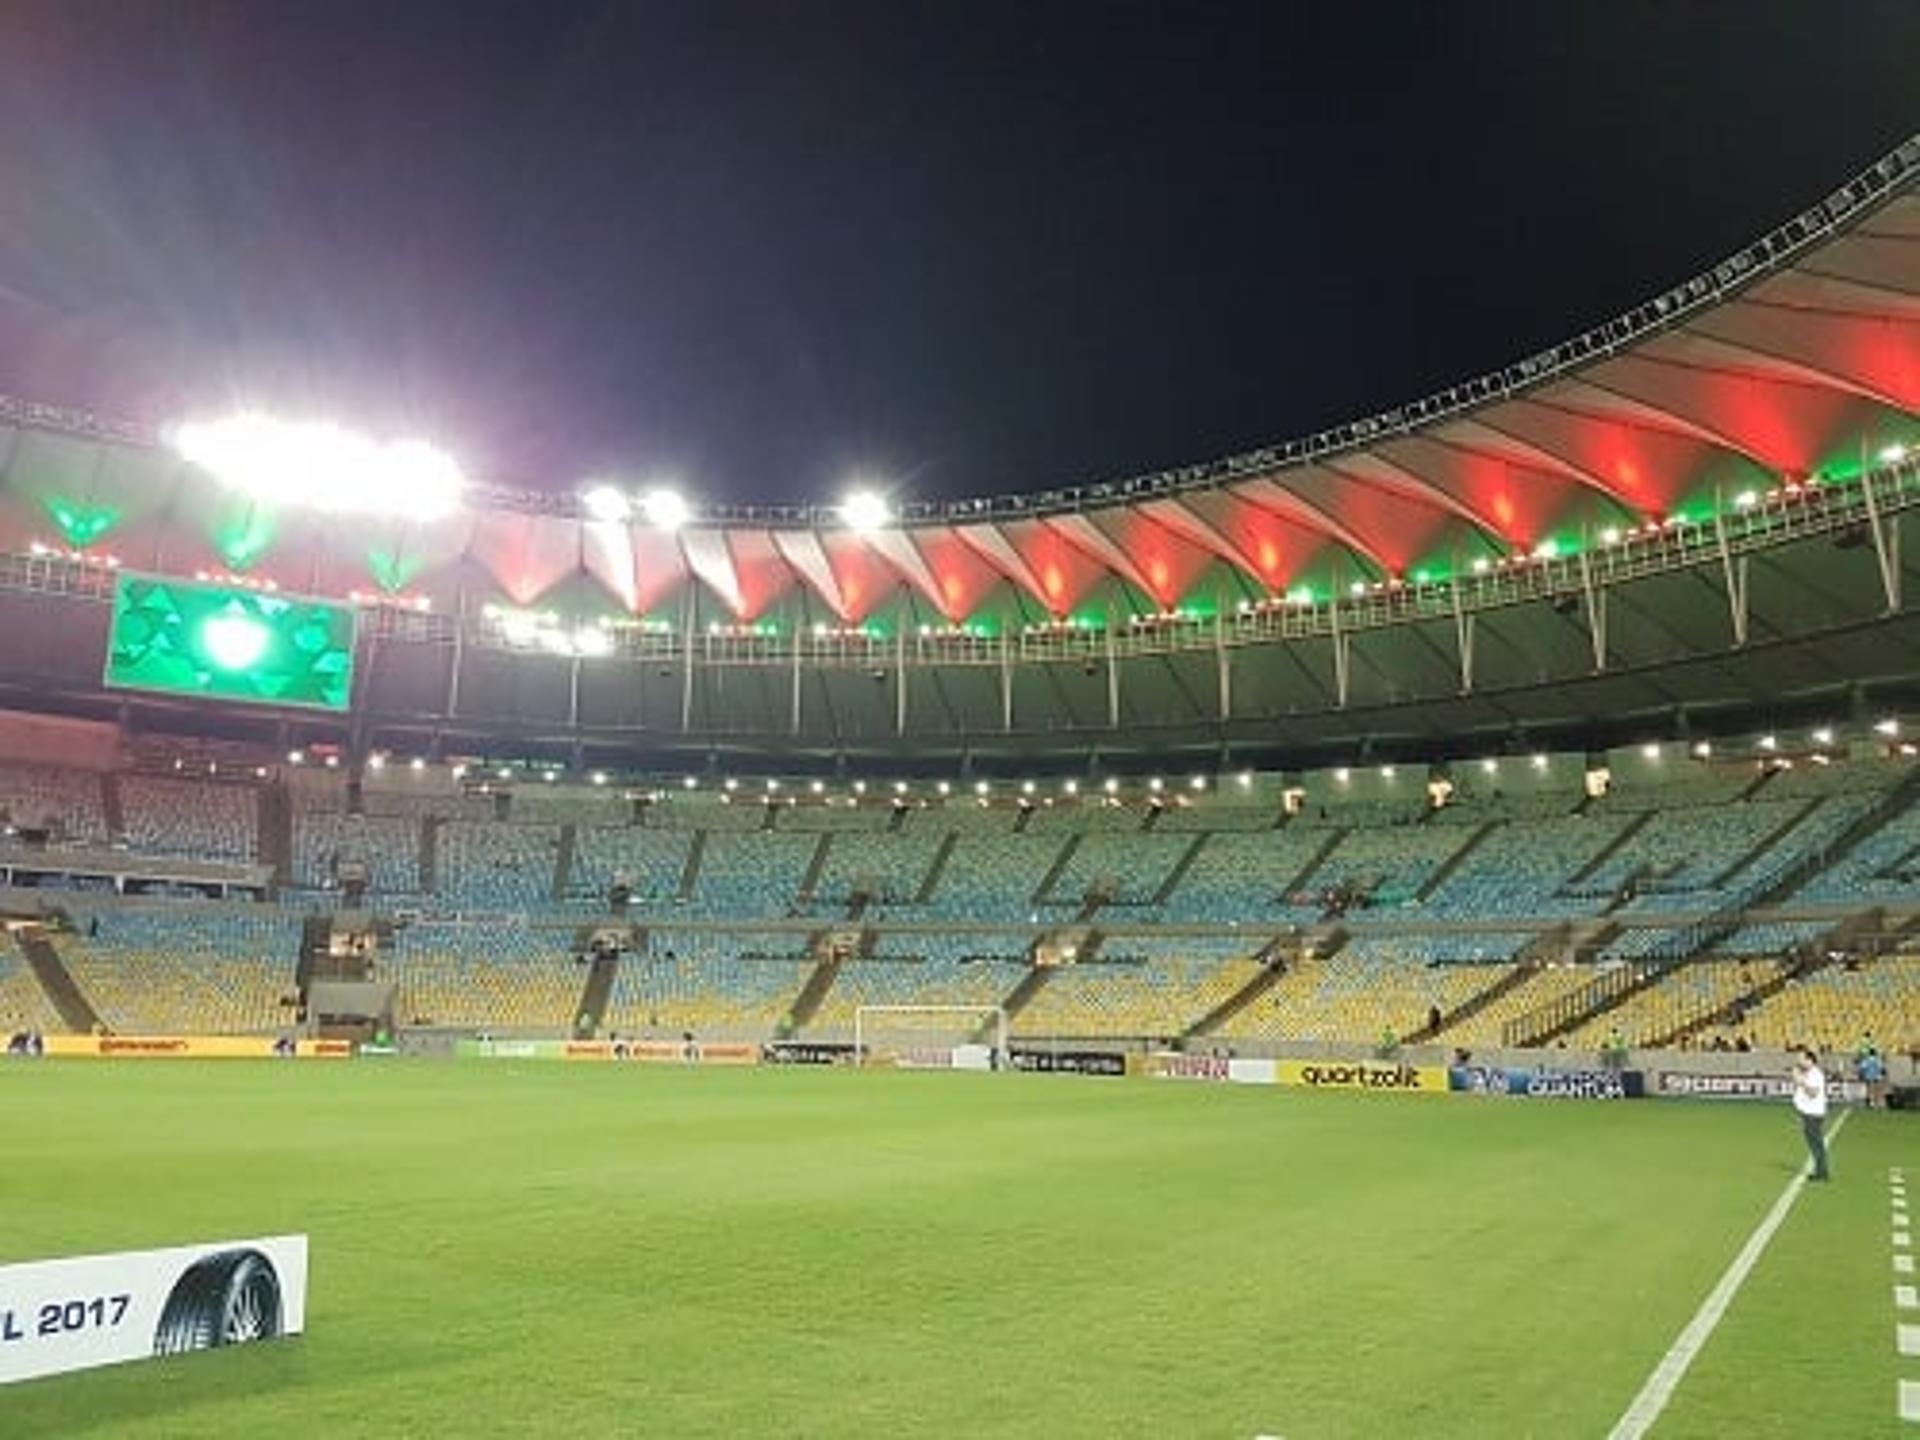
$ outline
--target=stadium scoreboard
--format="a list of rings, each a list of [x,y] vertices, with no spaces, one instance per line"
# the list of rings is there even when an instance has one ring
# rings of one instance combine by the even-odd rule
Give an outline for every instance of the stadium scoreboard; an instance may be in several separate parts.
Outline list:
[[[356,613],[351,605],[215,583],[194,582],[123,572],[117,577],[104,676],[106,686],[250,703],[343,711],[349,708],[354,664]]]

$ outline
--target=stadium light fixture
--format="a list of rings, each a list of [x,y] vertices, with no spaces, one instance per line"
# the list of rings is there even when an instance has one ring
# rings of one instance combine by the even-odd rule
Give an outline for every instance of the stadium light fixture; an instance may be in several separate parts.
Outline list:
[[[809,785],[810,794],[819,795],[823,793],[825,788],[824,781],[815,778]]]
[[[905,794],[908,789],[907,783],[903,780],[895,780],[892,785],[892,789],[895,794]]]
[[[1390,764],[1380,767],[1380,774],[1383,779],[1391,780],[1395,778],[1397,774],[1396,767]]]
[[[737,791],[739,784],[738,778],[732,777],[727,777],[724,781],[723,789],[729,793]]]
[[[1078,794],[1079,788],[1078,781],[1070,778],[1064,781],[1062,788],[1064,793],[1069,796],[1074,796]]]
[[[1656,743],[1648,742],[1641,747],[1641,756],[1648,761],[1656,761],[1660,759],[1662,753],[1660,745]]]
[[[664,487],[655,487],[642,496],[640,504],[641,512],[647,523],[657,529],[670,532],[678,529],[689,521],[691,509],[687,501],[678,491]]]
[[[1830,727],[1816,727],[1812,732],[1812,739],[1816,744],[1824,746],[1833,744],[1834,732]]]
[[[330,769],[337,769],[339,765],[339,756],[336,754],[328,754],[325,758],[326,767]]]
[[[1103,788],[1106,794],[1111,795],[1117,794],[1120,787],[1118,777],[1108,777],[1103,784]]]
[[[1200,774],[1196,774],[1191,777],[1189,784],[1191,789],[1198,791],[1203,791],[1206,787],[1206,779],[1204,775]]]
[[[1878,459],[1884,464],[1897,464],[1905,460],[1908,454],[1908,447],[1903,444],[1895,443],[1882,448],[1878,453]]]
[[[864,779],[853,781],[853,789],[856,795],[865,795],[867,788],[867,783]]]
[[[699,783],[697,777],[692,775],[688,775],[683,778],[683,789],[690,791],[697,789]]]
[[[1160,793],[1164,787],[1164,783],[1161,777],[1155,776],[1149,779],[1148,786],[1149,790],[1156,794]]]
[[[1490,757],[1481,759],[1480,765],[1483,772],[1489,774],[1493,774],[1497,772],[1498,768],[1498,760]]]
[[[1344,766],[1337,768],[1334,772],[1334,777],[1337,783],[1344,785],[1350,783],[1351,777],[1351,772],[1349,768]]]
[[[1603,545],[1610,546],[1617,545],[1622,540],[1622,532],[1619,527],[1610,525],[1600,530],[1598,538]]]
[[[869,534],[884,528],[892,523],[892,510],[885,497],[877,491],[869,488],[858,488],[849,492],[842,501],[840,508],[841,518],[848,528],[859,534]]]
[[[512,776],[509,767],[503,766],[498,768],[496,774],[498,779],[503,780],[507,780]]]
[[[1545,770],[1550,763],[1548,755],[1544,753],[1537,753],[1532,756],[1532,764],[1535,769],[1540,770]]]
[[[951,783],[945,780],[940,780],[937,785],[937,792],[942,796],[948,796],[951,792]]]
[[[990,783],[984,780],[976,781],[974,788],[977,795],[984,797],[990,792]]]
[[[217,668],[228,671],[246,671],[259,662],[271,644],[272,636],[267,626],[256,619],[236,611],[217,614],[207,619],[200,627],[199,639],[204,652]]]
[[[391,516],[423,521],[437,519],[456,508],[466,487],[465,477],[452,457],[423,440],[378,441],[327,422],[292,422],[258,413],[243,413],[216,420],[180,422],[167,428],[166,437],[174,451],[223,485],[261,501],[340,514]]]
[[[1750,488],[1740,491],[1734,498],[1734,504],[1737,510],[1745,511],[1754,508],[1759,502],[1758,492]]]
[[[605,786],[608,782],[608,777],[606,771],[596,770],[591,773],[590,779],[592,784],[596,786]]]
[[[1694,744],[1692,751],[1694,757],[1703,760],[1711,758],[1713,752],[1711,743],[1703,740]]]
[[[1760,749],[1770,752],[1777,750],[1778,746],[1778,741],[1776,736],[1770,733],[1761,736],[1757,742]]]
[[[1873,728],[1876,734],[1889,738],[1896,737],[1900,732],[1900,723],[1897,718],[1889,717],[1876,722]]]
[[[1238,783],[1241,789],[1250,789],[1254,780],[1254,775],[1252,771],[1248,770],[1240,773],[1238,777]]]
[[[633,509],[627,496],[610,484],[598,484],[588,489],[582,496],[583,507],[590,518],[598,523],[621,524],[629,520]]]
[[[368,767],[376,772],[385,769],[386,759],[385,754],[375,753],[368,758]]]
[[[304,763],[305,758],[304,753],[300,750],[296,749],[289,752],[287,756],[287,762],[291,765],[300,765]]]

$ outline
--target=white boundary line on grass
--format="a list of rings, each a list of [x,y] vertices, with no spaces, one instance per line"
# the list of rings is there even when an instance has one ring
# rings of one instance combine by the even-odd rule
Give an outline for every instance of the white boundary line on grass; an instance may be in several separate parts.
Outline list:
[[[1695,1357],[1705,1344],[1804,1187],[1809,1171],[1801,1170],[1796,1173],[1650,1375],[1609,1435],[1607,1440],[1641,1440],[1660,1416]],[[1828,1139],[1836,1139],[1851,1112],[1845,1112],[1837,1120]]]

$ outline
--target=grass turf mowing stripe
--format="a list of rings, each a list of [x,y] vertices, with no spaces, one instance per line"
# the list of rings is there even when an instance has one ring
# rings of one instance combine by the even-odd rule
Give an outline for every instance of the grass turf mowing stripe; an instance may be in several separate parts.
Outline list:
[[[1920,1325],[1898,1324],[1896,1328],[1896,1349],[1902,1356],[1920,1356]]]
[[[1714,1330],[1809,1179],[1807,1170],[1796,1173],[1659,1363],[1609,1434],[1608,1440],[1641,1440],[1663,1412],[1677,1385]],[[1829,1140],[1835,1142],[1849,1115],[1843,1114],[1834,1126]]]
[[[1898,1414],[1903,1421],[1920,1422],[1920,1382],[1903,1380],[1898,1383]]]

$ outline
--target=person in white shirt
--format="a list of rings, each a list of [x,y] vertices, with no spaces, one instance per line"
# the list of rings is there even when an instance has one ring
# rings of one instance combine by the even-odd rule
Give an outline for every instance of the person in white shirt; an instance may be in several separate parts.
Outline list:
[[[1827,1083],[1816,1054],[1811,1048],[1801,1048],[1795,1060],[1792,1085],[1792,1102],[1801,1119],[1804,1137],[1813,1165],[1810,1180],[1826,1181],[1830,1178],[1824,1134],[1824,1121],[1828,1106]]]

